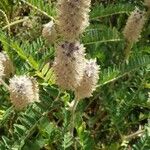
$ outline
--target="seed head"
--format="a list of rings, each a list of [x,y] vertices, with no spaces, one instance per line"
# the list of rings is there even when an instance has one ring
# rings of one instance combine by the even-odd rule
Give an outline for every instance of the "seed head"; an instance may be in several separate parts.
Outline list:
[[[14,74],[14,68],[12,62],[9,58],[7,54],[4,52],[0,52],[0,61],[3,66],[4,70],[4,77],[8,78],[13,72]]]
[[[56,82],[62,89],[69,90],[74,90],[79,84],[83,76],[85,63],[85,49],[82,44],[81,44],[78,42],[63,42],[57,46],[56,52],[56,56],[55,58],[53,67],[55,75],[56,75]]]
[[[47,42],[52,43],[53,43],[56,38],[56,32],[55,28],[54,23],[53,21],[48,22],[50,23],[45,24],[43,30],[42,31],[42,35],[46,40]]]
[[[145,14],[144,12],[139,10],[137,7],[131,14],[128,19],[125,27],[123,33],[126,39],[129,43],[133,43],[137,42],[139,38],[141,33],[146,19],[145,18]]]
[[[24,75],[20,76],[15,76],[11,79],[10,80],[10,86],[9,84],[10,90],[10,97],[11,101],[15,108],[15,109],[20,110],[26,107],[29,103],[33,103],[35,101],[39,101],[38,92],[38,87],[37,82],[35,82],[33,78],[28,77]]]
[[[96,64],[96,60],[94,60],[90,59],[92,60],[87,60],[86,62],[86,66],[84,71],[84,75],[82,80],[80,84],[76,89],[75,92],[75,96],[76,94],[77,99],[81,99],[92,96],[93,91],[96,89],[96,85],[98,81],[99,77],[99,69],[100,69],[98,65]]]
[[[82,34],[85,29],[89,24],[89,16],[88,14],[90,10],[90,6],[91,0],[59,0],[58,5],[58,17],[57,19],[59,31],[64,38],[64,39],[70,41],[68,40],[73,41],[73,40],[78,38],[80,34]]]

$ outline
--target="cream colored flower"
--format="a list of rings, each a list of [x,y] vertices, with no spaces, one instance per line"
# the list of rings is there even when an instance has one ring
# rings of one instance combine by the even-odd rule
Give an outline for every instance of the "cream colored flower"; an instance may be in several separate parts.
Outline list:
[[[92,96],[93,91],[96,89],[96,85],[98,81],[99,77],[99,69],[100,69],[98,65],[96,64],[96,60],[94,60],[90,59],[92,60],[87,60],[86,62],[86,66],[84,71],[84,75],[82,80],[80,84],[76,89],[75,92],[75,96],[76,94],[77,99],[81,99]]]
[[[23,21],[22,26],[28,28],[28,29],[33,28],[33,21],[27,16],[24,17],[24,23]]]
[[[85,49],[83,46],[83,45],[78,42],[71,42],[73,43],[68,42],[64,42],[57,46],[56,52],[56,56],[55,58],[53,67],[55,75],[56,75],[56,82],[62,89],[69,90],[74,90],[79,84],[83,76],[85,63]]]
[[[89,16],[88,14],[90,10],[90,6],[91,0],[59,0],[58,5],[58,17],[57,19],[59,31],[64,38],[66,40],[73,41],[73,40],[78,38],[80,34],[82,34],[85,29],[89,24]]]
[[[55,28],[54,23],[53,21],[48,22],[50,23],[45,24],[43,30],[42,31],[42,35],[46,40],[48,42],[53,43],[56,38],[56,32]]]
[[[24,75],[20,76],[14,76],[11,80],[10,78],[10,83],[9,88],[10,86],[10,97],[11,101],[14,106],[16,110],[20,110],[24,108],[30,103],[32,103],[36,101],[39,101],[38,92],[38,86],[36,82],[32,79],[31,78]]]
[[[137,7],[131,14],[128,19],[125,27],[123,33],[125,37],[128,42],[133,43],[137,42],[139,38],[146,20],[145,18],[145,14],[142,10],[141,12]]]
[[[4,77],[9,77],[13,72],[14,74],[14,68],[12,62],[9,58],[7,54],[4,52],[0,52],[0,62],[2,63],[4,70]]]
[[[1,79],[4,75],[4,67],[1,61],[0,62],[0,77]]]

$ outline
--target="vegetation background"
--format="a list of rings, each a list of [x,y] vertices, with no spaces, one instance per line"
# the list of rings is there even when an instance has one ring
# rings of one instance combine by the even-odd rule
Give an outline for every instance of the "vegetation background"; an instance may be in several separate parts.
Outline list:
[[[51,68],[54,57],[54,45],[47,43],[41,35],[43,24],[48,23],[52,18],[56,16],[56,1],[46,0],[0,0],[0,25],[1,29],[0,34],[0,51],[6,51],[9,55],[15,66],[15,71],[17,75],[27,74],[36,77],[40,86],[40,97],[41,103],[36,103],[31,105],[25,110],[20,112],[16,112],[11,105],[8,91],[0,84],[0,150],[79,150],[77,149],[86,150],[131,150],[150,150],[150,123],[149,119],[150,113],[150,73],[150,19],[148,18],[139,41],[133,45],[128,63],[124,62],[124,51],[126,46],[126,42],[123,36],[122,32],[130,12],[134,10],[135,6],[147,11],[149,9],[144,5],[142,0],[92,0],[90,16],[90,25],[81,37],[81,41],[85,45],[88,58],[96,58],[99,65],[101,66],[100,77],[97,90],[94,92],[93,97],[80,101],[76,111],[76,116],[74,134],[73,138],[67,129],[70,123],[70,112],[68,109],[68,102],[71,102],[73,98],[73,92],[62,92],[59,97],[59,100],[55,102],[54,99],[58,98],[59,89],[55,84],[53,73]]]

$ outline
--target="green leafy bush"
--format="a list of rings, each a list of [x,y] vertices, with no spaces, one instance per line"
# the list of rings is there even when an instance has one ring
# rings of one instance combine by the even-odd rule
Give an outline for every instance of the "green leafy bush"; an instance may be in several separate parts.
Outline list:
[[[62,90],[56,80],[56,76],[52,66],[55,59],[56,47],[60,41],[66,40],[59,32],[59,24],[57,21],[57,2],[48,0],[1,0],[0,3],[0,51],[7,54],[14,67],[9,77],[5,78],[0,77],[0,150],[62,150],[96,150],[118,150],[123,149],[127,150],[131,149],[136,150],[150,150],[150,73],[149,75],[150,68],[150,10],[149,1],[133,0],[128,1],[122,0],[91,1],[91,10],[89,13],[89,25],[79,37],[75,39],[84,45],[86,53],[86,59],[96,59],[97,63],[100,67],[99,78],[96,88],[91,97],[83,99],[74,104],[75,94],[73,90]],[[19,76],[24,75],[35,78],[39,86],[39,102],[28,103],[30,104],[22,110],[17,111],[11,101],[11,95],[9,83],[14,74]],[[129,16],[135,10],[135,6],[144,12],[145,21],[139,34],[141,35],[138,41],[129,42],[124,33],[125,28]],[[55,29],[57,35],[54,41],[50,41],[42,36],[43,25],[51,21],[54,21]],[[0,55],[0,71],[11,66],[7,64],[4,69],[1,65],[2,59]],[[132,36],[137,29],[138,23],[133,25],[134,29],[130,34]],[[15,100],[22,101],[21,96]],[[85,3],[87,0],[80,0]],[[63,68],[59,72],[64,72]],[[62,80],[66,80],[63,76]],[[46,37],[47,39],[51,34]]]

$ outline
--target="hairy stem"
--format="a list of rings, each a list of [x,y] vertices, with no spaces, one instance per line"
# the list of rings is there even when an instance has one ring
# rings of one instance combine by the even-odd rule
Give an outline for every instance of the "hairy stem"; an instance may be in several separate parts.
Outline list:
[[[27,18],[23,18],[25,19],[21,19],[10,23],[3,27],[2,30],[4,30],[8,28],[10,28],[10,27],[23,22],[29,19]]]
[[[136,132],[129,135],[124,138],[127,140],[129,140],[134,138],[140,135],[141,134],[142,134],[146,131],[144,130],[140,130]]]
[[[0,11],[3,15],[6,21],[6,22],[8,26],[9,22],[8,18],[6,14],[3,10],[0,9]],[[10,27],[8,27],[8,30],[10,36]]]
[[[133,45],[133,43],[129,43],[131,42],[127,43],[127,45],[124,51],[125,57],[125,61],[128,61],[129,57],[130,57],[131,49]]]
[[[74,101],[74,102],[71,113],[71,132],[70,130],[72,137],[73,135],[73,134],[75,123],[75,112],[79,101],[76,97]]]
[[[20,0],[23,2],[34,9],[38,11],[52,20],[53,20],[55,19],[51,16],[50,16],[45,12],[41,10],[35,6],[28,2],[24,0]]]
[[[11,89],[9,87],[1,77],[0,79],[0,83],[2,83],[5,88],[9,91]]]

